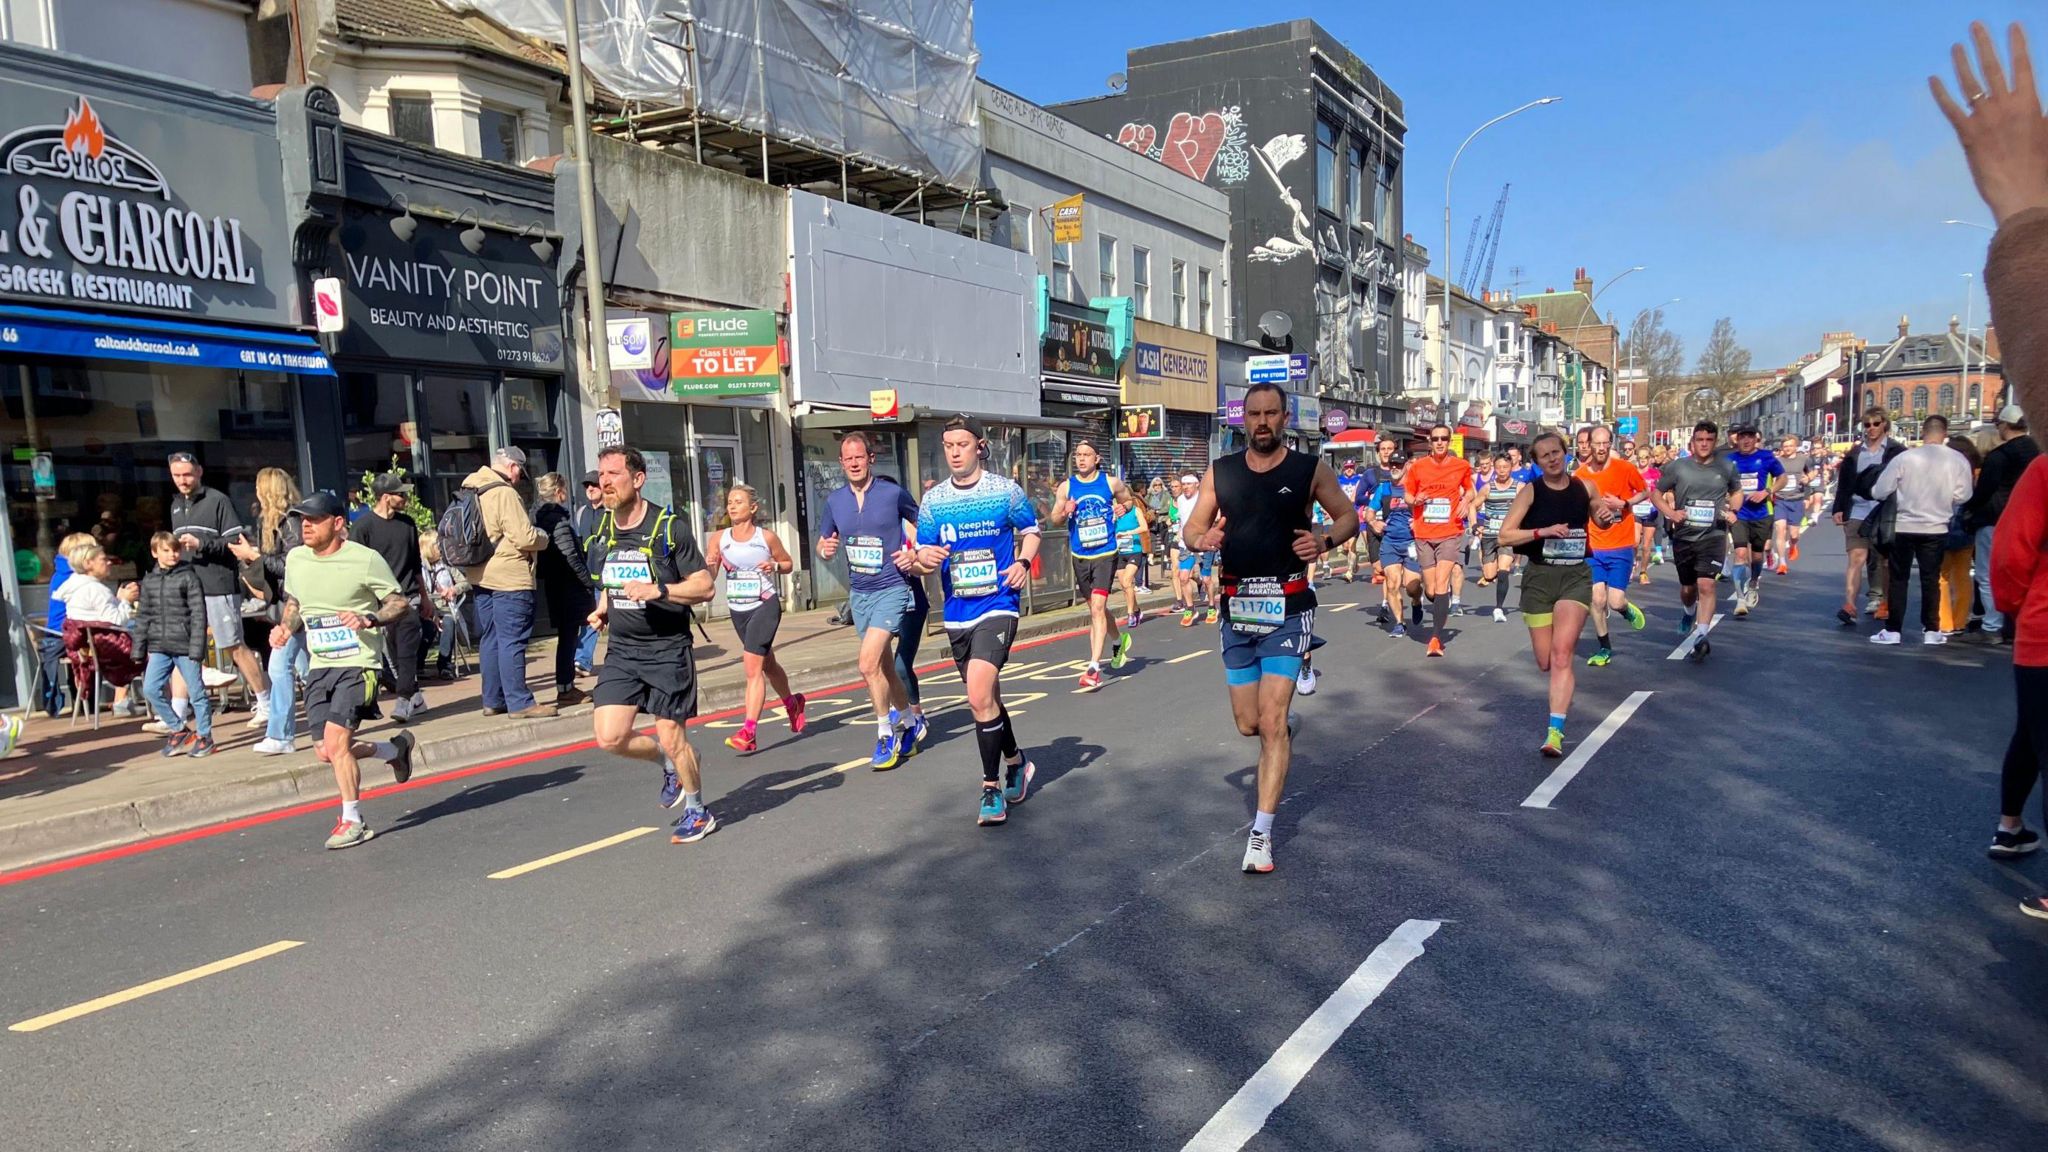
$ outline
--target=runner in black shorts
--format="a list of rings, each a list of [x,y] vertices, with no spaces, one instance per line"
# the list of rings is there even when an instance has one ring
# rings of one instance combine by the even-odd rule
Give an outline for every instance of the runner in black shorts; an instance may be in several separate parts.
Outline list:
[[[684,807],[672,831],[672,843],[692,843],[715,831],[718,823],[702,802],[699,761],[686,736],[685,723],[697,713],[697,694],[689,605],[705,603],[714,597],[714,581],[695,539],[670,509],[641,499],[647,467],[640,451],[616,445],[600,451],[598,473],[605,513],[585,542],[589,570],[598,576],[601,594],[589,624],[609,631],[609,643],[594,692],[593,729],[599,747],[612,754],[659,764],[662,770],[661,803],[664,808]],[[653,739],[634,733],[634,721],[643,711],[656,719]]]
[[[375,702],[383,650],[383,628],[412,610],[384,558],[363,544],[344,540],[346,505],[332,493],[316,491],[295,507],[302,518],[303,545],[287,554],[282,622],[272,629],[271,646],[280,649],[303,627],[311,665],[305,699],[310,726],[320,739],[318,756],[332,766],[342,802],[341,814],[325,845],[329,849],[346,849],[374,837],[359,811],[360,759],[375,757],[390,762],[396,782],[403,784],[412,776],[413,736],[402,732],[388,742],[357,741],[354,734],[362,719],[378,717]]]
[[[1114,667],[1122,668],[1133,640],[1128,632],[1121,630],[1108,604],[1117,568],[1116,503],[1134,504],[1136,500],[1122,480],[1099,471],[1099,453],[1088,440],[1078,440],[1073,448],[1073,472],[1056,488],[1049,520],[1053,525],[1067,524],[1069,550],[1075,574],[1075,594],[1087,603],[1090,622],[1089,662],[1079,678],[1079,687],[1086,692],[1098,689],[1102,681],[1101,661],[1106,643],[1110,648]]]
[[[757,747],[757,727],[771,685],[778,695],[793,733],[801,733],[805,726],[805,698],[791,689],[786,672],[774,655],[773,643],[783,613],[778,579],[795,568],[791,555],[772,531],[756,523],[760,508],[758,495],[751,485],[735,483],[726,498],[727,517],[732,525],[713,536],[707,565],[725,576],[727,609],[741,645],[745,676],[743,729],[724,743],[743,754],[751,754]]]
[[[1655,490],[1660,509],[1669,522],[1683,611],[1680,632],[1690,640],[1689,658],[1702,661],[1711,650],[1706,637],[1712,626],[1716,597],[1715,581],[1722,567],[1729,540],[1726,528],[1735,521],[1735,507],[1740,501],[1740,481],[1733,462],[1718,454],[1718,425],[1702,420],[1692,432],[1691,455],[1673,460],[1662,471]]]
[[[1184,528],[1186,545],[1200,551],[1221,549],[1219,581],[1228,616],[1222,626],[1222,653],[1233,716],[1242,735],[1259,737],[1256,812],[1241,869],[1248,874],[1273,872],[1272,825],[1284,792],[1291,755],[1289,712],[1303,661],[1313,646],[1315,592],[1308,578],[1309,567],[1357,534],[1357,509],[1345,496],[1328,464],[1313,455],[1287,449],[1281,438],[1287,411],[1286,393],[1276,384],[1255,384],[1244,397],[1244,424],[1250,447],[1215,461],[1202,481],[1200,496]],[[1310,503],[1321,506],[1331,517],[1331,530],[1318,536],[1311,528]]]

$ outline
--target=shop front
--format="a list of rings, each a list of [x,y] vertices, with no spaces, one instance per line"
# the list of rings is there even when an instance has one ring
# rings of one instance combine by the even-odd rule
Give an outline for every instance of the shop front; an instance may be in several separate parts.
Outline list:
[[[1502,409],[1495,413],[1496,446],[1502,449],[1512,446],[1520,447],[1526,452],[1530,448],[1534,434],[1538,426],[1534,413],[1520,410]]]
[[[552,181],[540,175],[405,144],[377,133],[342,127],[334,138],[319,132],[323,90],[308,91],[309,117],[290,116],[284,132],[313,132],[307,151],[332,138],[339,142],[338,181],[323,181],[317,151],[309,159],[301,234],[308,285],[334,294],[316,293],[316,308],[339,377],[326,402],[333,418],[309,435],[321,487],[359,488],[363,474],[399,465],[415,475],[422,500],[438,514],[467,477],[504,445],[525,451],[529,480],[549,472],[576,473],[570,430],[579,424],[573,392],[565,388],[562,301],[554,264]]]
[[[0,43],[0,425],[8,536],[21,606],[31,618],[45,612],[56,546],[70,532],[92,532],[115,557],[120,574],[146,566],[148,536],[167,525],[173,493],[166,458],[188,452],[205,468],[205,481],[247,514],[259,469],[281,467],[303,483],[311,477],[303,433],[316,425],[301,393],[332,388],[333,370],[318,342],[295,326],[294,279],[275,111],[270,104]]]
[[[1213,336],[1141,320],[1136,321],[1134,353],[1123,385],[1122,410],[1117,428],[1118,458],[1125,481],[1141,492],[1155,476],[1167,479],[1170,485],[1179,475],[1202,472],[1209,462],[1218,396],[1216,342]]]

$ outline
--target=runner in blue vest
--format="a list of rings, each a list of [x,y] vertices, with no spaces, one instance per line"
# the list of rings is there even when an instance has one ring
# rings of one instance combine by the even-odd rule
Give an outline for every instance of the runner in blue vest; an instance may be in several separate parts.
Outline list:
[[[1089,441],[1079,440],[1073,449],[1073,473],[1056,491],[1049,520],[1053,525],[1067,524],[1077,595],[1086,598],[1090,616],[1090,659],[1078,682],[1083,690],[1096,690],[1102,682],[1100,660],[1106,643],[1112,646],[1112,667],[1123,667],[1133,640],[1128,632],[1121,631],[1109,608],[1109,596],[1114,583],[1116,565],[1115,504],[1136,502],[1123,481],[1099,471],[1099,453]]]

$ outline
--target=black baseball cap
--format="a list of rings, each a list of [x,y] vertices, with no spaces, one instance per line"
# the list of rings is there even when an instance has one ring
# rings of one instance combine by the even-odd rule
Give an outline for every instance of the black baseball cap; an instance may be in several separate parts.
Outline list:
[[[402,471],[391,471],[374,476],[370,487],[372,495],[379,497],[391,494],[410,494],[413,490],[413,486]]]
[[[972,436],[979,442],[987,439],[986,427],[979,418],[961,413],[954,418],[963,423]]]
[[[1753,423],[1739,423],[1730,429],[1730,436],[1753,435],[1760,435],[1760,429]]]
[[[599,473],[595,470],[586,472],[583,476],[582,481],[583,485],[587,487],[600,485]]]
[[[308,519],[325,519],[347,515],[347,505],[334,493],[320,489],[307,495],[292,509]]]

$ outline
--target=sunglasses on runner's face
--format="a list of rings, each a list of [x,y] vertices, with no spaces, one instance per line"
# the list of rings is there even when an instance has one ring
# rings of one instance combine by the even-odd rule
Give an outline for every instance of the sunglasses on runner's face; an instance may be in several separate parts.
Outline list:
[[[1430,442],[1435,443],[1450,443],[1451,437],[1447,436],[1430,436]]]

